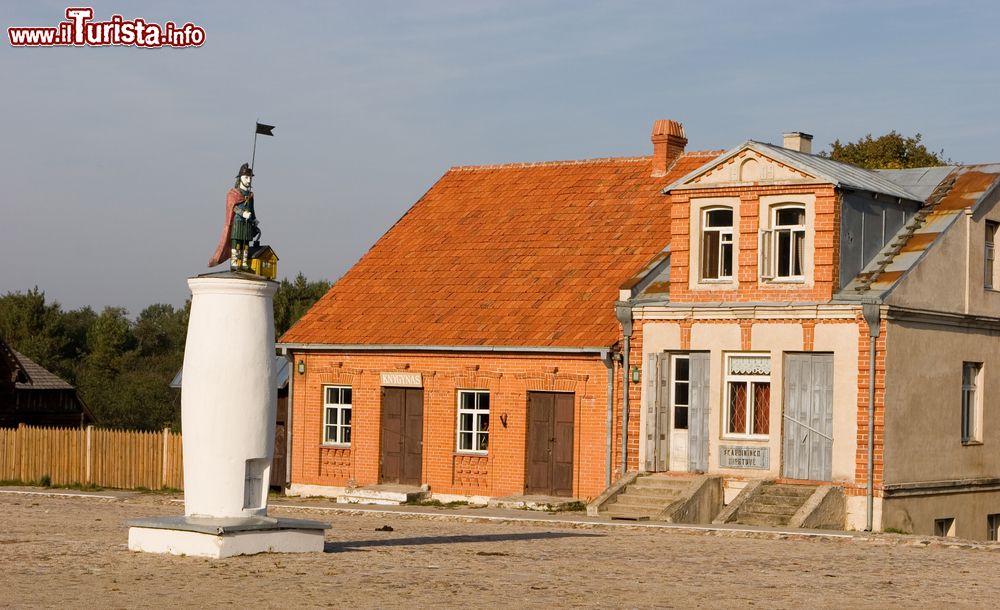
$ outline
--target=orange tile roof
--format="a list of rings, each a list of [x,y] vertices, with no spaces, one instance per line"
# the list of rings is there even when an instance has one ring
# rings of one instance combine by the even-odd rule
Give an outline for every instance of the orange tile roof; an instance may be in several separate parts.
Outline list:
[[[670,242],[669,201],[659,190],[720,154],[716,152],[689,152],[678,159],[665,176],[650,178],[652,157],[620,158],[451,168],[279,341],[286,344],[580,347],[609,346],[619,335],[613,304],[618,296],[618,287]]]

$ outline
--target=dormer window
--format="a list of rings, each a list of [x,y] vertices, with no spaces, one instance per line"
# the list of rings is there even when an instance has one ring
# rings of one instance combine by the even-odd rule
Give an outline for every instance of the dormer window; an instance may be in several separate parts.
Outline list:
[[[733,273],[733,212],[731,208],[717,208],[704,211],[702,226],[702,240],[701,279],[706,280],[731,280]]]
[[[777,206],[771,209],[771,229],[762,230],[761,259],[761,278],[766,279],[789,280],[804,280],[805,270],[806,216],[804,206]]]

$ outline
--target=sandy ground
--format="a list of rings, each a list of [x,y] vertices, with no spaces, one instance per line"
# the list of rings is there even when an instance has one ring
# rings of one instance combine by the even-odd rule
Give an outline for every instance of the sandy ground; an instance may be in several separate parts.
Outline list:
[[[0,494],[0,607],[218,607],[499,607],[894,607],[995,607],[1000,599],[1000,546],[992,544],[950,544],[939,540],[900,536],[848,539],[801,539],[777,536],[695,533],[648,528],[481,522],[393,515],[324,514],[312,509],[272,509],[271,514],[331,521],[325,553],[308,555],[263,555],[216,560],[128,552],[125,518],[182,514],[182,508],[165,496],[141,495],[123,500],[109,500]],[[375,531],[388,524],[393,532]]]

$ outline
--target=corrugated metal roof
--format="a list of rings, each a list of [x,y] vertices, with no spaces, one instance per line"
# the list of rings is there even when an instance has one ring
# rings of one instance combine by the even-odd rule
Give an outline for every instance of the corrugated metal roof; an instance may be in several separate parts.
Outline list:
[[[803,153],[772,144],[748,140],[678,180],[663,190],[664,193],[683,188],[692,188],[696,185],[687,186],[685,183],[699,176],[712,167],[724,162],[747,149],[752,150],[840,188],[878,193],[913,201],[923,201],[923,198],[876,172],[836,161],[821,156]]]
[[[935,189],[957,166],[945,166],[907,169],[875,170],[877,174],[902,187],[916,196],[920,197],[922,201],[927,199]]]
[[[1000,183],[1000,164],[987,165],[949,166],[947,173],[942,173],[943,168],[933,168],[926,170],[926,174],[918,177],[918,170],[891,170],[903,179],[912,180],[922,191],[930,181],[940,176],[942,180],[928,193],[926,205],[918,211],[916,217],[906,224],[856,277],[839,293],[835,295],[834,300],[856,300],[868,297],[883,297],[893,290],[905,276],[923,257],[943,233],[951,227],[956,219],[967,209],[974,210]]]

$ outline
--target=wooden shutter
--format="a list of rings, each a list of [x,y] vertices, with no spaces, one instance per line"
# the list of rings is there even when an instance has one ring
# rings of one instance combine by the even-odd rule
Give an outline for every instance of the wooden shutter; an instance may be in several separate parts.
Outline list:
[[[688,471],[693,472],[706,472],[708,468],[708,413],[709,403],[708,399],[710,378],[709,371],[709,353],[690,353],[689,379],[688,464]]]
[[[657,365],[658,388],[656,442],[657,447],[656,460],[656,469],[661,472],[669,470],[669,444],[672,416],[670,405],[671,397],[670,382],[672,374],[670,357],[666,353],[659,355]]]
[[[658,367],[660,358],[658,354],[647,354],[646,370],[646,404],[644,416],[645,420],[644,428],[645,432],[644,470],[648,472],[656,471],[657,424],[659,400],[658,382]]]

